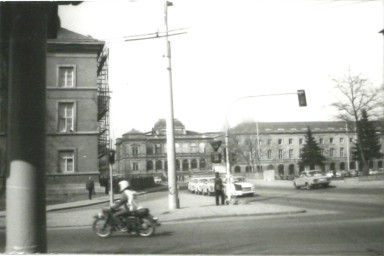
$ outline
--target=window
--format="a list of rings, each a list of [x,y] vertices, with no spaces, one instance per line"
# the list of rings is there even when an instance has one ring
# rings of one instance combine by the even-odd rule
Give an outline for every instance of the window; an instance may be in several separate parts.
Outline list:
[[[340,139],[339,137],[339,141],[341,144],[344,143],[344,138],[342,136]]]
[[[74,108],[75,110],[75,104],[70,102],[60,102],[58,108],[58,120],[59,124],[58,125],[59,132],[73,132],[74,130],[75,113]]]
[[[72,150],[67,150],[63,151],[59,151],[59,172],[62,173],[70,173],[74,172],[74,151]]]
[[[279,149],[278,153],[278,157],[279,159],[283,159],[283,150],[281,149]]]
[[[201,153],[205,153],[205,143],[200,143],[199,148],[199,152]]]
[[[330,157],[334,157],[334,150],[335,152],[334,148],[331,148],[330,151]]]
[[[137,162],[133,162],[132,165],[132,170],[134,171],[138,171],[139,167]]]
[[[344,157],[344,148],[340,148],[340,157]]]
[[[193,153],[198,153],[199,151],[199,146],[195,143],[191,143],[190,148],[190,152]]]
[[[301,138],[300,137],[299,142],[300,145],[303,144],[303,139]]]
[[[324,149],[320,149],[320,153],[323,157],[324,155]]]
[[[282,145],[283,140],[282,139],[278,139],[278,144],[281,145]]]
[[[268,159],[272,159],[272,150],[268,150],[267,153],[267,155]]]
[[[333,144],[334,142],[334,138],[331,137],[330,140],[330,144]]]
[[[132,146],[132,155],[136,156],[137,155],[139,154],[139,151],[137,146]]]
[[[152,155],[153,153],[153,146],[151,145],[146,145],[146,152],[148,155]]]
[[[189,153],[189,144],[187,143],[182,143],[182,153]]]
[[[263,140],[259,140],[259,144],[260,146],[263,145]]]
[[[156,144],[155,147],[155,154],[162,154],[162,151],[161,144]]]
[[[267,145],[271,145],[272,143],[272,139],[268,139],[267,141]]]
[[[304,151],[302,150],[304,149],[300,149],[299,155],[300,153],[299,157],[300,159]]]
[[[289,158],[292,159],[294,158],[294,153],[293,149],[289,149]]]
[[[291,137],[289,140],[289,145],[292,145],[293,143],[293,139]]]
[[[75,66],[59,66],[58,69],[58,87],[65,88],[74,87],[75,85]]]
[[[319,144],[324,144],[324,142],[323,138],[320,138],[319,140]]]

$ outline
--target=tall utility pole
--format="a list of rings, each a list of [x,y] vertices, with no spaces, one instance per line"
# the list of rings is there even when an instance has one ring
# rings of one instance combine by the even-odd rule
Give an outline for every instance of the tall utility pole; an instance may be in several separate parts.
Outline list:
[[[47,26],[48,22],[47,3],[20,2],[12,4],[12,16],[8,22],[12,23],[10,32],[9,71],[10,76],[9,83],[9,107],[7,143],[9,169],[7,174],[6,195],[6,253],[13,254],[47,253],[46,236],[45,176],[45,128],[46,88],[45,83]]]
[[[176,162],[175,152],[174,129],[173,99],[172,78],[171,53],[171,48],[170,43],[168,37],[168,6],[173,6],[172,2],[165,0],[164,3],[164,15],[166,35],[165,37],[166,41],[167,57],[168,61],[167,68],[169,75],[169,97],[168,101],[169,107],[166,122],[167,149],[168,175],[169,202],[169,209],[172,210],[179,208],[178,190],[177,186],[176,177],[176,170],[175,166]]]

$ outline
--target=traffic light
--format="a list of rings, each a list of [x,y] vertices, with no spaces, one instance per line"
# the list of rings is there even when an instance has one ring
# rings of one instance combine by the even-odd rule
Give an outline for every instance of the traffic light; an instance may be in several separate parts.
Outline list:
[[[111,150],[113,149],[109,150],[109,164],[114,164],[115,160],[115,150]]]
[[[297,90],[298,98],[299,102],[299,106],[302,107],[308,106],[307,105],[305,91],[306,90]]]

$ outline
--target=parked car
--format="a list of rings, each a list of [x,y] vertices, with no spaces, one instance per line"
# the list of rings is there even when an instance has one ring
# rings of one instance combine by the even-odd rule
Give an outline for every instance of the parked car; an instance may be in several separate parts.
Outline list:
[[[332,178],[336,176],[334,174],[333,171],[328,171],[326,174],[327,177]]]
[[[327,175],[323,175],[321,171],[317,170],[309,170],[307,171],[303,171],[299,177],[294,179],[293,184],[296,189],[298,189],[302,187],[309,189],[316,187],[328,187],[331,181],[331,178],[326,176]]]
[[[197,183],[196,184],[194,193],[199,194],[203,194],[203,188],[207,182],[208,178],[204,177],[206,178],[201,178],[197,179]]]
[[[339,178],[342,178],[351,176],[349,172],[345,170],[338,170],[340,171],[336,171],[336,175],[335,176]]]
[[[161,184],[162,182],[162,181],[161,177],[155,176],[154,178],[154,182],[157,184]]]
[[[202,191],[201,186],[203,181],[201,180],[205,180],[208,178],[204,177],[193,177],[195,178],[191,178],[188,183],[188,190],[192,193],[198,193]]]
[[[213,177],[209,178],[207,178],[205,182],[201,185],[202,190],[202,194],[204,194],[210,196],[214,194],[215,192],[214,190],[214,186],[215,178]]]
[[[228,191],[232,196],[245,196],[250,195],[248,196],[253,196],[255,193],[254,185],[248,182],[246,182],[245,177],[237,176],[230,176],[229,181],[229,189],[226,187],[228,187],[227,178],[223,179],[224,188],[224,192],[227,196],[228,195]]]

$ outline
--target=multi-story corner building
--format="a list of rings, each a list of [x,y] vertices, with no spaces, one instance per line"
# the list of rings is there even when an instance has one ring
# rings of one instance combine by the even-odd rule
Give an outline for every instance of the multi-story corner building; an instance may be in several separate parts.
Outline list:
[[[118,173],[124,176],[135,174],[145,174],[164,173],[167,169],[166,123],[165,119],[160,119],[154,126],[150,132],[140,132],[136,130],[132,130],[124,135],[116,141],[116,168]],[[186,130],[185,127],[179,120],[175,119],[174,124],[175,147],[176,157],[176,171],[180,173],[207,172],[212,171],[211,153],[214,151],[210,143],[214,141],[216,137],[221,137],[221,133],[200,133]]]
[[[301,151],[305,143],[305,137],[308,127],[311,129],[313,136],[321,149],[326,159],[323,167],[323,171],[353,170],[357,169],[357,163],[351,159],[351,150],[355,145],[356,137],[356,133],[347,129],[345,122],[270,122],[268,123],[259,123],[249,124],[247,131],[242,133],[238,132],[234,129],[231,135],[243,139],[252,137],[258,144],[253,151],[259,153],[246,152],[237,156],[237,162],[233,164],[233,170],[238,173],[245,172],[261,172],[264,170],[275,170],[276,174],[281,176],[296,175],[302,171],[299,166],[300,157]],[[382,152],[384,152],[383,138],[384,134],[384,122],[374,122],[377,132],[381,134]],[[383,159],[375,159],[369,163],[371,168],[376,169],[383,168]]]
[[[299,168],[300,154],[306,141],[305,136],[309,126],[326,159],[325,164],[322,168],[326,171],[350,170],[357,169],[357,163],[351,159],[351,150],[354,145],[356,134],[347,130],[345,122],[271,122],[267,123],[249,124],[246,132],[239,132],[236,127],[230,130],[230,140],[236,137],[240,143],[244,143],[251,138],[260,146],[248,151],[242,145],[236,150],[230,147],[229,151],[233,152],[241,148],[245,151],[236,155],[236,159],[231,159],[231,173],[241,173],[258,178],[263,178],[263,170],[275,170],[275,174],[280,176],[297,175],[303,170]],[[165,120],[158,120],[151,132],[143,133],[133,130],[123,135],[116,143],[118,172],[124,175],[131,174],[142,174],[160,172],[167,170]],[[193,171],[211,172],[215,164],[211,160],[211,155],[214,151],[210,143],[219,140],[224,141],[224,134],[220,132],[199,134],[195,132],[186,131],[184,126],[176,120],[175,129],[176,164],[177,171],[181,171],[193,173]],[[383,168],[383,159],[375,159],[369,163],[371,168],[376,169]],[[383,142],[384,130],[384,122],[375,122],[377,132],[381,132]],[[221,145],[219,152],[223,153],[225,145]],[[384,153],[384,145],[381,149]]]
[[[83,184],[89,176],[93,176],[96,181],[99,176],[99,160],[106,154],[104,149],[108,144],[100,146],[100,140],[102,131],[108,135],[104,123],[108,123],[108,92],[107,80],[103,77],[107,68],[106,56],[101,60],[104,42],[60,28],[57,34],[57,38],[47,39],[46,70],[46,172],[48,185],[53,184]],[[1,170],[4,171],[6,158],[6,132],[7,98],[2,92],[6,92],[8,87],[7,83],[1,83],[0,106],[0,162]]]

